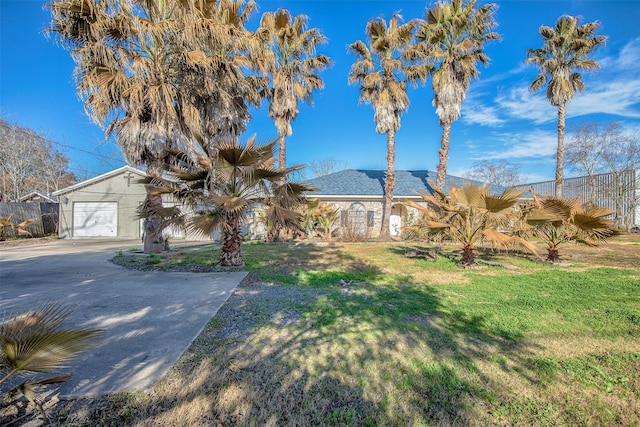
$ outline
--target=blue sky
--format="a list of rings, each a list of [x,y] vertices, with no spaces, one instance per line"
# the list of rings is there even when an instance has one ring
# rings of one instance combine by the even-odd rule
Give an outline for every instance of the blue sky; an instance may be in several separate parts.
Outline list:
[[[552,179],[555,167],[556,127],[556,109],[546,100],[544,92],[530,93],[527,88],[536,75],[535,67],[523,65],[527,48],[540,46],[539,25],[552,25],[561,14],[581,15],[584,22],[601,21],[599,33],[608,36],[607,44],[592,55],[603,66],[599,71],[584,74],[586,89],[567,106],[567,130],[578,124],[618,121],[629,131],[640,130],[640,1],[595,1],[591,0],[527,1],[498,1],[497,19],[502,41],[489,44],[486,50],[492,62],[472,84],[462,108],[462,117],[453,124],[448,173],[462,176],[475,160],[502,159],[518,164],[529,182]],[[87,117],[77,96],[73,76],[74,65],[69,53],[44,36],[43,31],[50,17],[40,0],[0,0],[0,117],[10,122],[36,129],[57,143],[57,148],[71,158],[71,170],[87,178],[124,164],[116,143],[104,141],[104,132]],[[400,11],[405,20],[423,16],[425,8],[433,3],[424,1],[332,0],[258,1],[259,10],[250,27],[255,28],[262,12],[285,8],[295,15],[307,14],[312,27],[319,28],[330,40],[318,50],[332,58],[334,65],[322,74],[326,88],[314,94],[314,106],[303,105],[287,143],[288,164],[307,163],[329,157],[344,161],[352,168],[386,169],[386,137],[375,132],[372,107],[358,104],[358,86],[347,86],[347,74],[355,58],[346,51],[347,44],[364,37],[364,28],[369,19],[380,16],[388,20],[395,11]],[[396,135],[396,169],[436,169],[441,130],[433,107],[431,85],[429,80],[426,86],[409,90],[410,106]],[[276,137],[277,133],[265,106],[254,112],[247,135],[257,134],[262,142]]]

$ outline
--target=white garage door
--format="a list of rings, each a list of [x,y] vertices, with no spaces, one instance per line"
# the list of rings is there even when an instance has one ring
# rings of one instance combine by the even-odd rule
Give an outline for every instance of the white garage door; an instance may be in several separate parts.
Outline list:
[[[73,210],[73,237],[117,237],[117,202],[75,202]]]

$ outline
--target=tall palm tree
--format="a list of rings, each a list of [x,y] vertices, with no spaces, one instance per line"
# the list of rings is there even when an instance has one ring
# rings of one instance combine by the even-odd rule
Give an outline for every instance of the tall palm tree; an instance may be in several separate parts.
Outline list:
[[[250,213],[261,207],[265,209],[267,221],[277,229],[292,228],[302,230],[299,213],[295,211],[306,199],[303,193],[314,189],[306,185],[290,182],[281,185],[282,176],[302,168],[297,166],[280,171],[275,166],[274,149],[276,141],[263,145],[255,145],[255,135],[245,145],[233,140],[212,147],[198,137],[199,149],[198,153],[173,150],[167,152],[177,160],[166,166],[169,179],[150,181],[150,186],[155,194],[169,194],[193,209],[197,213],[186,218],[173,218],[170,222],[183,223],[192,231],[208,236],[218,229],[221,233],[222,243],[220,265],[225,266],[244,266],[241,243],[243,239],[242,226],[247,220]],[[160,208],[159,213],[167,218],[167,208]]]
[[[246,129],[246,125],[250,117],[249,106],[259,107],[262,99],[260,90],[267,85],[266,79],[246,71],[255,68],[257,63],[265,56],[261,43],[261,39],[257,34],[246,29],[246,24],[257,8],[255,0],[198,0],[194,5],[200,13],[191,17],[191,21],[186,28],[191,35],[185,38],[184,50],[190,53],[190,67],[181,77],[181,86],[186,86],[198,106],[203,122],[201,135],[207,143],[214,146],[219,143],[225,143],[232,139],[237,140]]]
[[[160,177],[163,148],[180,141],[186,122],[198,119],[188,97],[183,97],[174,82],[184,55],[176,49],[176,38],[181,28],[179,24],[183,9],[171,1],[163,2],[126,0],[112,1],[77,0],[55,0],[49,4],[53,18],[49,31],[69,50],[77,65],[75,70],[78,92],[85,104],[85,110],[95,122],[106,128],[107,136],[114,134],[128,162],[146,165],[148,176]],[[144,252],[157,252],[164,249],[159,219],[151,216],[144,221]],[[162,199],[148,193],[144,205],[148,207],[162,206]]]
[[[84,101],[87,113],[99,125],[106,127],[107,136],[114,134],[129,163],[146,165],[149,177],[160,178],[165,148],[188,148],[195,133],[210,141],[219,133],[239,135],[249,115],[245,100],[259,103],[258,90],[245,78],[242,70],[245,63],[233,53],[253,51],[243,24],[254,3],[250,1],[243,10],[243,1],[185,0],[55,0],[49,4],[53,18],[49,30],[71,53],[77,64],[76,73],[78,92]],[[145,218],[144,252],[157,252],[163,250],[162,219],[153,214]],[[161,197],[148,192],[144,205],[145,210],[153,212],[162,205]]]
[[[384,18],[375,18],[367,23],[365,31],[367,42],[359,40],[349,45],[348,50],[356,55],[357,59],[351,67],[348,80],[350,84],[360,83],[360,93],[359,102],[373,105],[376,132],[387,135],[387,170],[385,184],[385,199],[380,237],[385,239],[390,238],[389,223],[395,184],[395,133],[400,127],[400,115],[409,108],[409,99],[407,93],[407,82],[414,84],[420,81],[425,82],[430,68],[426,65],[412,65],[404,59],[406,52],[410,47],[415,24],[415,20],[403,23],[400,15],[396,13],[390,18],[388,26]]]
[[[528,49],[526,62],[536,64],[539,68],[538,75],[528,88],[532,91],[536,91],[547,85],[546,95],[551,104],[558,108],[558,138],[555,183],[555,194],[557,198],[562,197],[563,182],[564,142],[566,103],[572,100],[578,91],[584,91],[584,83],[579,70],[594,70],[599,68],[598,61],[586,58],[594,49],[606,42],[606,36],[594,35],[599,26],[598,21],[579,25],[579,18],[563,14],[556,22],[554,27],[542,26],[538,30],[543,39],[543,48]]]
[[[308,19],[306,15],[291,16],[288,10],[280,9],[275,12],[265,12],[261,19],[259,31],[264,34],[266,44],[268,48],[263,59],[265,70],[270,79],[270,84],[265,94],[270,103],[268,113],[275,123],[279,136],[279,169],[286,170],[286,146],[285,137],[292,134],[291,122],[295,120],[299,112],[298,103],[299,99],[312,104],[312,92],[316,89],[323,89],[324,84],[318,73],[331,64],[330,58],[321,54],[315,55],[317,46],[327,42],[326,38],[317,28],[308,28]]]
[[[468,0],[465,5],[464,0],[453,0],[449,2],[440,2],[426,11],[426,20],[421,21],[416,34],[417,43],[423,46],[423,57],[434,64],[435,69],[432,75],[432,84],[434,95],[433,104],[443,129],[436,178],[436,186],[441,190],[444,184],[450,141],[451,124],[460,117],[462,104],[470,85],[471,79],[479,77],[478,63],[488,66],[489,58],[483,48],[488,41],[500,39],[499,33],[492,31],[497,25],[494,16],[498,6],[494,4],[487,4],[475,10],[476,0]]]

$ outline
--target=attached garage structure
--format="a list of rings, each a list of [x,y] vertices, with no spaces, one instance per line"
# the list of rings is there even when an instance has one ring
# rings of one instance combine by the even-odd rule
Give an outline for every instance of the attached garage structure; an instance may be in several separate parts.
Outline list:
[[[60,208],[59,215],[59,238],[111,238],[132,239],[141,237],[140,226],[140,220],[137,215],[137,209],[144,202],[146,194],[145,186],[138,181],[146,176],[144,172],[129,166],[126,166],[58,191],[52,194],[58,198]]]

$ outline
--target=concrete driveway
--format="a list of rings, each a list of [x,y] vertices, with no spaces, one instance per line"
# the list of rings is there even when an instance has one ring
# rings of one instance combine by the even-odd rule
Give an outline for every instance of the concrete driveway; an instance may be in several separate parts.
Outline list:
[[[122,391],[148,390],[176,361],[233,292],[246,273],[242,272],[220,273],[183,273],[143,272],[124,269],[110,262],[116,250],[140,247],[140,241],[61,240],[46,244],[0,249],[0,317],[36,307],[49,301],[58,301],[70,306],[75,310],[64,325],[104,329],[96,347],[82,354],[70,363],[72,378],[59,389],[59,397],[87,397]]]

